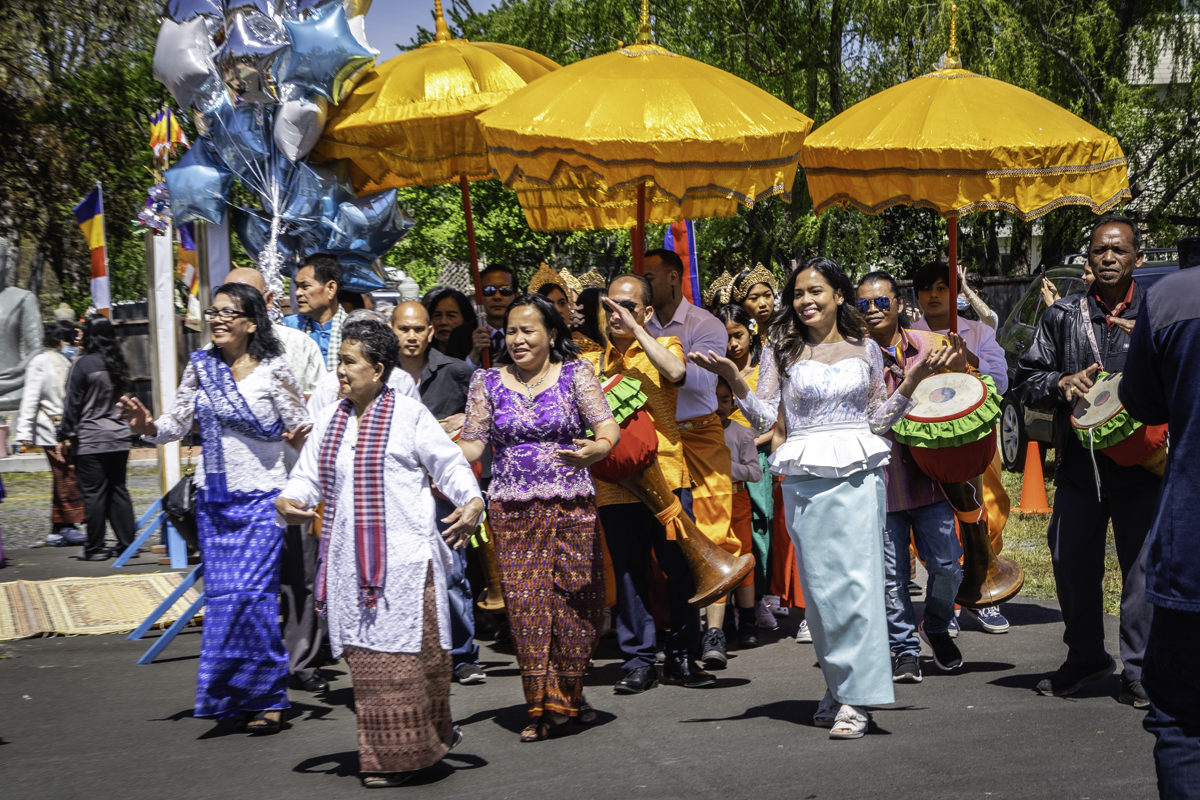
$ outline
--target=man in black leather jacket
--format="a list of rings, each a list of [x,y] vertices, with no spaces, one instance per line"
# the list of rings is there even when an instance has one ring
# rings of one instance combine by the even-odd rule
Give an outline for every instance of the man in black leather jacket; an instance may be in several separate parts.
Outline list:
[[[1027,407],[1055,413],[1057,464],[1055,474],[1056,495],[1048,535],[1069,655],[1059,670],[1038,684],[1038,691],[1049,696],[1067,696],[1079,690],[1084,684],[1106,678],[1116,667],[1104,645],[1102,584],[1108,522],[1112,523],[1123,582],[1120,619],[1120,653],[1123,664],[1121,702],[1144,710],[1149,705],[1141,683],[1143,658],[1153,609],[1145,598],[1145,541],[1152,520],[1160,479],[1142,466],[1122,467],[1098,450],[1093,455],[1080,441],[1070,425],[1071,405],[1091,387],[1096,371],[1123,372],[1133,324],[1145,296],[1133,279],[1133,270],[1142,264],[1141,235],[1134,222],[1120,217],[1105,217],[1093,228],[1087,259],[1096,277],[1090,291],[1058,300],[1043,314],[1029,349],[1020,357],[1013,389]],[[1090,326],[1096,342],[1094,347],[1086,326]]]

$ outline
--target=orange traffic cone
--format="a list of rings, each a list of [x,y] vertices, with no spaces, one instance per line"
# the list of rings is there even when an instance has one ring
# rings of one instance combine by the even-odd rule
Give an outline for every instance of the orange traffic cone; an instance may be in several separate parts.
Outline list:
[[[1030,440],[1027,444],[1027,450],[1020,502],[1014,511],[1020,513],[1048,513],[1052,511],[1049,505],[1045,487],[1042,465],[1043,460],[1039,442]]]

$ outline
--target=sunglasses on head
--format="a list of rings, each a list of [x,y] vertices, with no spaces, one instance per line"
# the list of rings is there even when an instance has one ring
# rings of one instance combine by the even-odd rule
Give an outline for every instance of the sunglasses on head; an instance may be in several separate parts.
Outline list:
[[[891,305],[891,299],[886,296],[880,296],[873,299],[874,305],[882,311],[887,311]],[[866,313],[870,310],[872,301],[865,299],[861,299],[856,302],[857,307],[861,313]]]
[[[506,286],[504,287],[488,286],[482,288],[481,293],[484,297],[490,297],[498,293],[505,297],[512,297],[516,292],[515,288]]]

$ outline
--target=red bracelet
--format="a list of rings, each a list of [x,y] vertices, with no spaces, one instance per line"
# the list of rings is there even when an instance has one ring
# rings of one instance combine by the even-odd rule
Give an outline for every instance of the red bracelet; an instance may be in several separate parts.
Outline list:
[[[611,440],[607,437],[601,436],[597,436],[599,437],[595,437],[595,441],[603,440],[609,443],[609,453],[611,453],[614,446]]]

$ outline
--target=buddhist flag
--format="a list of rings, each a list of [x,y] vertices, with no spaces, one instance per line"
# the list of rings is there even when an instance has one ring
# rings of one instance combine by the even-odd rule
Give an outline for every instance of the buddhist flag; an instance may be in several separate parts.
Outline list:
[[[695,305],[701,305],[701,294],[699,284],[699,273],[693,221],[689,220],[673,223],[668,227],[664,237],[664,248],[676,253],[683,262],[685,273],[682,277],[683,291],[688,300]]]
[[[174,154],[176,144],[188,144],[187,138],[177,118],[170,109],[164,108],[151,116],[151,136],[150,145],[156,156],[162,156],[164,151]]]
[[[92,305],[101,313],[111,317],[111,306],[105,240],[102,188],[98,185],[78,204],[74,207],[74,213],[91,251],[91,285]]]

